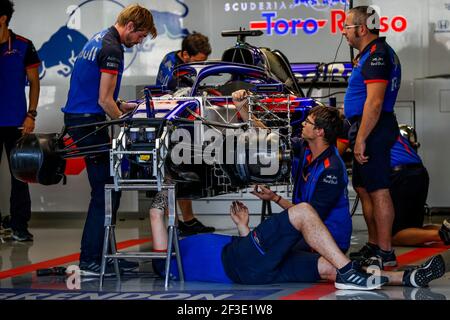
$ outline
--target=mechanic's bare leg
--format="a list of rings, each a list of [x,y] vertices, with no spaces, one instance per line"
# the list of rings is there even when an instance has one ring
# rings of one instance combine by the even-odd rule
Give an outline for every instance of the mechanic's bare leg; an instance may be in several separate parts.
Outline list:
[[[300,203],[288,209],[289,219],[291,223],[303,236],[308,244],[323,257],[327,260],[336,268],[340,269],[348,264],[350,261],[342,252],[338,247],[328,230],[314,209],[308,203]]]
[[[391,197],[388,189],[379,189],[369,194],[372,201],[373,209],[373,214],[375,222],[377,233],[378,246],[385,251],[391,251],[392,247],[391,243],[392,233],[392,227],[395,213]]]
[[[429,226],[422,228],[410,228],[404,229],[398,232],[393,236],[392,241],[393,245],[400,246],[416,246],[425,244],[427,242],[431,242],[435,241],[438,242],[442,241],[440,237],[438,232],[440,227],[438,226],[432,226],[435,228],[431,228]]]
[[[430,224],[428,225],[424,225],[422,228],[426,230],[438,230],[442,227],[439,225]]]
[[[180,208],[184,222],[194,219],[194,215],[192,205],[192,201],[190,200],[183,200],[179,199],[181,200],[177,200],[177,202]]]
[[[358,194],[360,198],[362,208],[364,217],[368,230],[368,242],[374,245],[378,243],[377,234],[376,224],[375,219],[373,213],[373,208],[372,201],[370,196],[364,188],[360,187],[356,187],[355,190]]]
[[[336,280],[336,276],[337,272],[335,267],[323,257],[320,257],[318,261],[318,266],[317,266],[319,274],[322,280],[327,280],[333,282]]]
[[[150,213],[151,230],[153,250],[156,251],[166,251],[168,244],[168,234],[165,226],[165,222],[164,211],[160,209],[156,208],[151,208]]]

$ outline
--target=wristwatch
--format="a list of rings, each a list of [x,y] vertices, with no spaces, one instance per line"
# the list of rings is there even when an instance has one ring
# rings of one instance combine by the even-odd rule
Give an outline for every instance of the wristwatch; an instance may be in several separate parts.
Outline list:
[[[27,113],[33,117],[33,118],[37,116],[37,111],[35,110],[31,110],[27,112]]]

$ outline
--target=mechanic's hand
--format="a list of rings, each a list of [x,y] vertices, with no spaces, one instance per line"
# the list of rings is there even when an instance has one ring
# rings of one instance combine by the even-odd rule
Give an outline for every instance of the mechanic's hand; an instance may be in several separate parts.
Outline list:
[[[368,156],[365,156],[366,143],[364,140],[360,139],[357,138],[355,142],[354,149],[354,156],[356,161],[362,165],[363,164],[367,162],[368,162],[369,158]]]
[[[255,185],[254,190],[249,193],[253,194],[263,200],[270,201],[274,201],[278,196],[272,191],[264,186],[260,185]]]
[[[124,102],[120,104],[120,108],[119,108],[122,112],[126,113],[135,109],[138,105],[137,103],[131,102]]]
[[[242,89],[237,91],[236,91],[232,93],[232,98],[234,103],[241,103],[244,101],[246,101],[246,99],[249,95],[247,91],[247,90]]]
[[[248,91],[244,90],[239,90],[232,93],[232,99],[237,111],[241,116],[241,117],[244,122],[249,120],[248,107],[248,102],[247,98],[249,95]]]
[[[35,120],[27,116],[24,121],[22,127],[23,127],[22,132],[22,134],[26,134],[31,133],[34,131],[35,127]]]
[[[232,205],[230,207],[230,214],[233,221],[237,226],[243,226],[247,227],[249,222],[249,211],[248,209],[242,202],[238,201],[233,201]]]

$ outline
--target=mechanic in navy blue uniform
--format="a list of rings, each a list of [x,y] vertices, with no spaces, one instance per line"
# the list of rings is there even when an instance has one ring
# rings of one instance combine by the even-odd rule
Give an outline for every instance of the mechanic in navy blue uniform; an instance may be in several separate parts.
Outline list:
[[[335,146],[337,137],[342,132],[342,119],[337,108],[319,106],[311,109],[303,124],[302,139],[293,141],[292,179],[294,186],[292,202],[284,198],[263,186],[257,186],[252,193],[263,200],[273,201],[285,209],[302,202],[307,202],[316,210],[342,251],[345,252],[349,249],[352,230],[352,223],[349,208],[349,202],[347,189],[348,179],[346,168]],[[246,99],[247,94],[244,89],[233,93],[233,101],[239,110],[244,120],[249,116],[243,110],[243,103]],[[309,246],[302,240],[295,249],[302,250],[310,250]]]
[[[8,0],[1,0],[0,5],[0,130],[0,162],[2,157],[2,151],[5,146],[8,163],[11,150],[22,135],[33,132],[35,125],[40,88],[38,68],[40,64],[40,60],[33,44],[30,40],[16,34],[8,28],[9,23],[14,12],[13,3]],[[22,241],[33,241],[33,236],[28,230],[28,222],[31,217],[31,203],[29,189],[27,184],[16,179],[11,175],[10,220],[13,240]],[[29,84],[29,98],[28,109],[25,91],[27,80]]]
[[[362,270],[358,263],[350,261],[337,246],[333,238],[317,213],[308,203],[302,203],[291,207],[276,215],[271,216],[250,231],[248,207],[237,201],[230,206],[230,215],[238,230],[239,236],[212,234],[199,234],[184,238],[179,243],[185,281],[196,281],[249,284],[255,285],[260,284],[291,282],[315,282],[321,280],[334,281],[337,289],[369,290],[377,288],[388,282],[393,285],[416,286],[425,286],[431,281],[445,274],[445,263],[442,256],[435,256],[423,265],[406,271],[384,272],[380,275],[371,275]],[[164,226],[164,209],[152,208],[150,212],[152,220],[153,251],[162,252],[167,249],[167,232]],[[157,274],[164,277],[165,259],[153,259],[153,268]],[[291,250],[303,237],[315,252],[299,251]],[[170,274],[171,279],[179,279],[175,258],[171,259]]]
[[[398,232],[408,228],[422,228],[424,219],[426,199],[427,199],[429,183],[429,175],[420,158],[407,139],[400,134],[391,150],[391,166],[392,170],[390,191],[394,206],[395,212],[395,216],[392,229],[393,241],[394,245],[403,245],[403,243],[397,243],[404,237]],[[408,236],[404,238],[408,240],[412,240]]]
[[[261,187],[261,192],[252,192],[262,199],[276,202],[284,209],[302,202],[307,202],[316,210],[341,250],[345,252],[349,249],[352,230],[352,223],[349,208],[349,202],[347,189],[348,179],[345,166],[335,146],[336,138],[342,127],[342,120],[337,109],[329,107],[323,107],[319,106],[312,109],[303,123],[302,139],[293,142],[292,180],[294,185],[292,203],[266,188]],[[310,249],[305,242],[301,241],[295,249],[306,250]]]
[[[194,32],[183,39],[182,43],[181,50],[170,52],[165,56],[160,64],[156,80],[156,85],[164,86],[173,91],[177,86],[176,80],[173,76],[173,71],[175,67],[181,64],[206,61],[211,52],[211,48],[208,37],[200,33]]]
[[[121,11],[114,26],[100,32],[87,42],[76,60],[70,82],[70,87],[67,103],[63,108],[65,125],[68,127],[93,123],[106,120],[106,116],[112,119],[117,119],[125,112],[133,109],[137,105],[133,103],[117,102],[124,65],[124,46],[130,48],[142,42],[149,33],[154,39],[157,33],[152,15],[149,10],[138,5],[130,5]],[[104,190],[105,184],[112,183],[109,170],[109,147],[105,146],[103,153],[85,157],[86,167],[91,190],[91,199],[81,242],[80,269],[87,275],[99,275],[104,232],[105,203]],[[105,128],[77,143],[78,147],[106,144],[110,142],[109,130]],[[69,129],[68,133],[75,141],[95,130],[95,127]],[[117,211],[120,200],[120,193],[113,192],[113,212]],[[125,269],[133,267],[131,263],[121,260],[121,267]],[[112,270],[111,266],[107,265],[107,273]]]
[[[180,85],[191,85],[193,84],[177,83],[177,79],[173,77],[173,71],[175,67],[181,64],[206,61],[211,52],[211,48],[208,37],[200,33],[194,32],[183,39],[182,43],[181,50],[170,52],[164,57],[160,65],[156,81],[156,85],[165,86],[172,91]],[[182,235],[190,235],[198,233],[205,233],[214,232],[215,228],[210,226],[206,226],[194,216],[191,200],[183,199],[178,199],[177,201],[184,221],[179,221],[178,227]]]
[[[394,219],[394,208],[389,191],[390,181],[390,151],[399,134],[398,124],[394,112],[394,107],[401,81],[401,67],[398,57],[383,37],[379,37],[379,29],[370,25],[372,21],[380,21],[373,17],[378,14],[368,6],[354,7],[348,12],[342,32],[351,47],[360,51],[355,60],[344,101],[344,114],[351,124],[349,135],[349,141],[354,154],[352,177],[353,186],[361,198],[366,200],[372,204],[375,224],[367,226],[375,237],[369,240],[379,246],[375,258],[382,262],[384,266],[393,266],[397,265],[395,253],[392,248],[391,239],[392,224]]]
[[[348,177],[344,162],[339,155],[336,147],[332,144],[316,158],[313,161],[313,155],[306,140],[300,145],[294,146],[294,154],[300,156],[294,156],[292,168],[292,172],[294,184],[292,203],[297,204],[302,202],[306,202],[310,204],[315,208],[329,230],[341,250],[345,253],[349,249],[352,230],[352,222],[349,210],[349,201],[347,188],[348,182]],[[307,250],[306,242],[302,241],[297,248]]]

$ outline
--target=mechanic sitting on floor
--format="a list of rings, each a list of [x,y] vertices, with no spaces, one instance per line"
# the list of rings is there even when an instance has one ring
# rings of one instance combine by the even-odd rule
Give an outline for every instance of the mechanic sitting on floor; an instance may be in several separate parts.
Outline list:
[[[367,273],[362,270],[357,262],[351,261],[341,252],[315,210],[308,203],[301,203],[284,210],[279,214],[271,216],[251,231],[248,225],[249,221],[248,207],[237,201],[230,206],[230,215],[238,230],[239,236],[212,234],[199,234],[180,240],[180,252],[186,281],[199,281],[250,284],[261,284],[291,282],[315,282],[321,279],[335,281],[335,287],[339,289],[372,290],[380,287],[385,283],[418,287],[426,286],[429,282],[442,276],[445,272],[445,263],[441,255],[433,257],[423,265],[406,271],[387,272],[383,271],[381,276]],[[167,250],[168,235],[164,223],[164,209],[153,207],[150,210],[153,244],[154,250],[160,252]],[[318,253],[290,250],[302,237]],[[165,259],[153,259],[154,270],[160,275],[164,274]],[[175,257],[171,261],[171,274],[176,280],[178,276]]]
[[[174,78],[172,73],[175,67],[181,64],[206,61],[211,52],[211,48],[208,37],[200,33],[194,32],[183,39],[182,43],[181,50],[170,52],[163,59],[159,68],[156,85],[165,86],[170,89],[175,89],[177,86],[176,79]],[[183,221],[179,221],[178,225],[181,235],[190,235],[200,233],[207,233],[216,231],[214,227],[203,225],[194,215],[191,200],[178,199],[177,202],[183,217]]]
[[[433,225],[429,225],[423,226],[424,214],[426,213],[425,206],[428,192],[429,180],[428,172],[424,166],[421,159],[412,146],[409,140],[400,134],[391,150],[391,182],[390,191],[394,206],[395,214],[392,230],[392,243],[397,246],[415,246],[422,245],[429,242],[441,241],[450,246],[450,223],[445,219],[441,226]],[[363,259],[367,259],[373,256],[376,248],[376,239],[374,239],[375,234],[372,227],[368,227],[369,237],[368,242],[357,252],[350,254],[350,258]],[[361,200],[364,217],[368,226],[373,226],[374,224],[370,199],[361,196]]]
[[[252,193],[261,199],[273,201],[285,209],[301,202],[307,202],[316,210],[341,250],[345,252],[349,249],[352,230],[352,223],[349,208],[349,202],[347,190],[348,180],[346,168],[335,146],[337,136],[342,130],[342,119],[337,108],[319,106],[311,109],[303,124],[301,138],[293,142],[294,156],[292,167],[292,174],[294,187],[292,203],[264,186],[258,186]],[[240,90],[233,93],[233,101],[245,122],[248,118],[247,101],[248,93],[244,90]],[[302,240],[296,247],[300,250],[310,250],[309,246]]]

